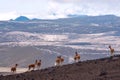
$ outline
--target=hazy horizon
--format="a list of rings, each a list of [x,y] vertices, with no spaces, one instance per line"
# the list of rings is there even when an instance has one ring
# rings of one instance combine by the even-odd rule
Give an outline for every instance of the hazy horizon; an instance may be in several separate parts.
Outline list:
[[[92,0],[43,0],[45,1],[41,0],[10,0],[12,1],[6,0],[1,0],[0,3],[0,20],[4,20],[15,19],[17,17],[23,15],[21,16],[26,16],[30,18],[36,18],[45,19],[49,19],[66,18],[68,14],[69,15],[88,15],[92,16],[103,15],[113,14],[112,15],[120,16],[120,5],[119,0],[98,0],[100,1]]]

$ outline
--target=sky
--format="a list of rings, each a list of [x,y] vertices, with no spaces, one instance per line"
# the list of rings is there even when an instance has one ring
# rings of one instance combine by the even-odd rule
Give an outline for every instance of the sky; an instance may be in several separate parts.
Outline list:
[[[112,14],[115,15],[120,16],[120,0],[0,0],[0,20],[5,20],[14,19],[19,16],[27,16],[29,18],[34,18],[47,19],[51,19],[64,18],[69,17],[66,15],[89,15],[93,16],[102,15]]]

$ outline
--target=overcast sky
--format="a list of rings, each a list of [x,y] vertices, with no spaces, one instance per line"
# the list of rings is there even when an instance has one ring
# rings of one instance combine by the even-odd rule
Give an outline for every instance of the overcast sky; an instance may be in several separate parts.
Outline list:
[[[120,16],[120,0],[0,0],[0,20],[8,20],[12,18],[14,19],[19,16],[26,16],[30,18],[36,18],[45,19],[49,19],[62,18],[66,17],[71,14],[72,15],[76,14],[81,15],[91,15],[93,16],[98,15],[102,15],[113,14],[119,16]]]

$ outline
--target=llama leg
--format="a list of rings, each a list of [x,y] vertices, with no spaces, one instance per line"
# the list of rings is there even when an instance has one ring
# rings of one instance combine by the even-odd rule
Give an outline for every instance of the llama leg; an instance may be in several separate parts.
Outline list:
[[[31,67],[29,65],[28,71],[32,70],[31,69]]]

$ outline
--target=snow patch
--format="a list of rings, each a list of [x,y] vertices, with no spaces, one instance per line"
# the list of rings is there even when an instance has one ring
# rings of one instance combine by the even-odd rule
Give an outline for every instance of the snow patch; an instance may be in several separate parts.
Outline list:
[[[46,34],[34,33],[26,32],[16,31],[12,31],[14,32],[9,32],[5,34],[5,38],[7,35],[8,38],[13,39],[20,41],[64,41],[68,39],[68,36],[63,34]]]

